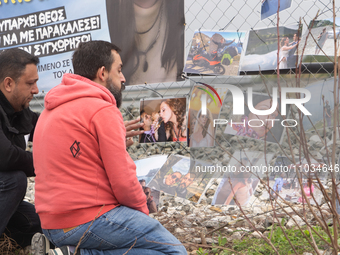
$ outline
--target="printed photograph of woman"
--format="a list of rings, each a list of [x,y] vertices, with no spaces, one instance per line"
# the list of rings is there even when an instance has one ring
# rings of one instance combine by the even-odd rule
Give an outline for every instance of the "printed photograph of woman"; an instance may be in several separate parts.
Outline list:
[[[317,43],[315,49],[315,55],[318,55],[320,53],[320,49],[322,49],[322,48],[325,43],[328,36],[328,34],[325,27],[322,31],[317,38]]]
[[[274,112],[269,115],[257,115],[251,112],[248,107],[245,107],[245,115],[241,116],[230,116],[229,119],[231,118],[235,124],[230,125],[230,123],[228,123],[225,129],[224,133],[234,135],[247,137],[260,140],[265,140],[268,142],[280,142],[283,134],[284,128],[280,123],[283,120],[281,115],[279,114],[280,110],[280,100],[278,100],[278,107]],[[272,99],[268,95],[262,94],[253,94],[253,104],[255,109],[260,110],[268,110],[272,108]],[[272,119],[277,119],[280,121],[269,121]],[[244,94],[246,99],[248,97]],[[230,100],[228,97],[226,101]]]
[[[141,122],[145,123],[143,128],[144,134],[140,135],[139,143],[143,143],[164,142],[175,142],[177,141],[182,142],[186,141],[187,134],[186,98],[172,98],[170,99],[159,99],[141,100],[140,105],[140,116]]]
[[[254,192],[258,184],[260,179],[258,179],[263,177],[263,172],[256,173],[256,172],[247,171],[253,166],[267,165],[266,163],[270,162],[274,154],[266,154],[265,156],[263,152],[239,151],[235,151],[228,165],[235,171],[230,171],[224,174],[223,178],[218,179],[219,184],[215,193],[214,197],[212,201],[212,205],[235,205],[238,203],[242,206],[246,206],[251,204],[255,202],[256,198],[254,195]]]
[[[165,124],[165,129],[170,131],[170,135],[173,141],[185,142],[187,138],[187,132],[186,127],[187,129],[186,108],[186,98],[179,99],[178,97],[173,99],[168,99],[162,102],[160,106],[160,112],[159,114]]]
[[[253,181],[251,177],[251,173],[243,173],[239,172],[232,175],[232,177],[228,176],[224,176],[219,185],[216,191],[215,196],[213,200],[213,204],[220,204],[227,205],[236,204],[234,200],[236,199],[238,203],[242,206],[247,205],[250,199],[253,194],[253,188],[252,183]],[[237,170],[239,171],[241,166],[248,166],[251,164],[247,158],[242,158],[240,163],[235,164]]]
[[[173,0],[169,1],[163,0],[106,0],[107,16],[111,42],[117,45],[121,50],[120,55],[124,64],[123,69],[127,85],[176,81],[182,80],[181,75],[184,65],[184,28],[185,24],[184,11],[184,0]]]
[[[195,123],[194,130],[190,137],[190,147],[210,147],[214,145],[214,137],[213,118],[211,112],[207,108],[207,114],[205,115],[202,114],[202,110],[199,110]]]
[[[298,46],[299,42],[292,44],[289,42],[289,38],[287,37],[283,38],[282,38],[280,42],[279,59],[279,69],[285,69],[293,67],[294,66],[289,66],[288,61],[290,53],[290,51],[294,49]],[[295,34],[294,36],[296,36]]]
[[[213,126],[213,120],[218,118],[220,111],[221,105],[215,95],[214,101],[204,90],[208,89],[206,86],[200,85],[198,86],[194,86],[191,94],[189,107],[188,120],[188,146],[192,148],[199,147],[210,147],[214,146],[215,134],[215,129]],[[223,102],[228,89],[224,87],[214,87]],[[202,105],[204,101],[203,97],[206,97],[206,116],[202,112]]]

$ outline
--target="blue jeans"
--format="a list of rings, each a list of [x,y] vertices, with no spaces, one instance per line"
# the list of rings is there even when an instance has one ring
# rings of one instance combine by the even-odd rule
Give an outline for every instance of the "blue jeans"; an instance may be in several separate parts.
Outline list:
[[[141,255],[146,254],[150,255],[171,254],[187,254],[186,250],[182,244],[167,230],[156,220],[153,219],[141,212],[124,206],[119,206],[104,214],[93,222],[93,224],[87,232],[86,231],[91,222],[86,223],[75,228],[65,233],[62,229],[54,229],[47,230],[43,229],[44,234],[53,244],[59,247],[67,245],[76,246],[83,235],[84,236],[79,247],[81,255],[104,255],[108,254],[113,255],[121,255],[131,249],[128,253],[130,255]]]
[[[42,232],[39,216],[35,211],[34,205],[23,201],[26,192],[27,182],[27,178],[24,172],[20,171],[14,171],[10,172],[0,172],[0,234],[5,233],[16,241],[20,246],[25,247],[31,244],[32,236],[37,232]]]

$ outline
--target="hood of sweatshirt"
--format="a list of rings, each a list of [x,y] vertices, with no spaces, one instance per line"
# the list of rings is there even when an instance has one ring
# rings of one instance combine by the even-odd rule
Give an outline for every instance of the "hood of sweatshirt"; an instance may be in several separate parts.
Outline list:
[[[70,74],[68,73],[63,76],[61,83],[49,91],[45,97],[45,109],[51,110],[63,104],[76,99],[80,98],[89,97],[101,99],[113,104],[116,105],[116,101],[114,97],[109,90],[105,87],[84,77],[74,74]]]

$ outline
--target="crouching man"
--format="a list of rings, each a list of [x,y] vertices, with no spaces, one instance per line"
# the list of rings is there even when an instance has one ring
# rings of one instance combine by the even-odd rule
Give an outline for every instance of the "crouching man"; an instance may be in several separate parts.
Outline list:
[[[129,254],[187,254],[183,245],[157,221],[149,217],[145,194],[136,176],[136,167],[126,150],[126,129],[119,109],[122,99],[122,89],[125,78],[122,72],[122,63],[118,47],[110,43],[102,41],[92,41],[80,45],[73,55],[74,74],[65,74],[61,83],[50,91],[45,98],[45,108],[40,117],[35,130],[33,155],[36,172],[36,210],[40,217],[44,235],[59,248],[49,251],[50,254],[72,254],[74,247],[79,243],[80,254],[125,254],[129,249]]]

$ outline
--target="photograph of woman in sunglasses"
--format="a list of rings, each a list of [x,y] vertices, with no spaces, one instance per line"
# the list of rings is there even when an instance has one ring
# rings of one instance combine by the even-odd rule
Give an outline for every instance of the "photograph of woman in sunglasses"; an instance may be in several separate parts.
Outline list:
[[[149,188],[165,192],[172,195],[176,195],[176,190],[180,183],[181,179],[184,175],[188,173],[190,165],[190,160],[189,158],[173,155],[171,155],[167,160],[162,167],[148,185]]]
[[[173,172],[173,171],[172,167],[169,172],[162,178],[160,179],[155,177],[150,183],[149,186],[150,187],[157,190],[162,191],[169,194],[175,195],[176,189],[181,179],[182,175],[180,172]]]

